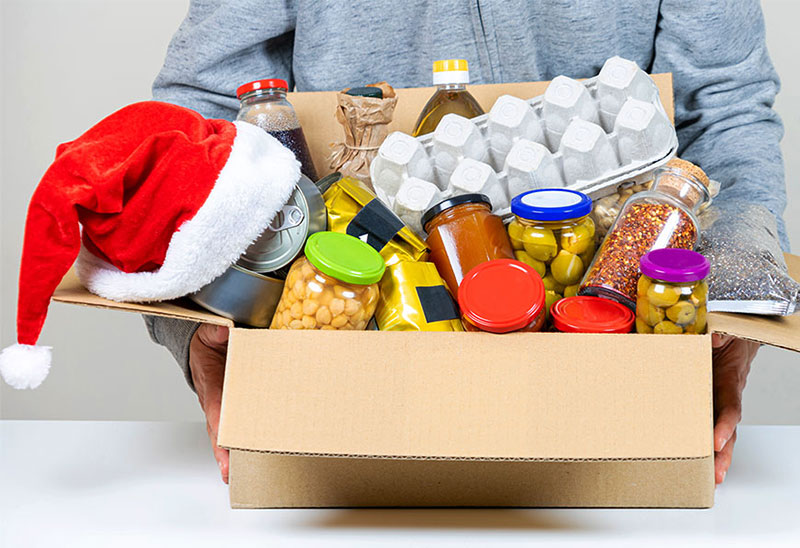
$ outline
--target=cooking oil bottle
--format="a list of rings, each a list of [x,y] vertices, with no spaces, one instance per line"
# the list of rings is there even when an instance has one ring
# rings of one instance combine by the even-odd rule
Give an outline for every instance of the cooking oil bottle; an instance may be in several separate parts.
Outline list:
[[[454,113],[469,118],[484,114],[483,110],[472,95],[465,89],[469,81],[468,61],[461,59],[450,59],[448,60],[438,60],[433,63],[433,83],[438,87],[423,109],[419,117],[412,135],[418,136],[433,132],[442,118],[445,114]]]

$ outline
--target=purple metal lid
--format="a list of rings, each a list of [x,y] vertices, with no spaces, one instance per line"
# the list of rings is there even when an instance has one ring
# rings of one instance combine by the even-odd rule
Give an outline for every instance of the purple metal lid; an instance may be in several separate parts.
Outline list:
[[[641,258],[640,265],[642,273],[653,279],[675,283],[698,281],[704,279],[710,271],[710,262],[702,255],[692,250],[668,248],[650,251]]]

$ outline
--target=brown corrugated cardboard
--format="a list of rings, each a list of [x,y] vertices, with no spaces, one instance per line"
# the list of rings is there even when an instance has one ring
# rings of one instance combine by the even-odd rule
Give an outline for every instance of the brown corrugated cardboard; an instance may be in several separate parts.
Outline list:
[[[708,422],[696,418],[711,416],[710,337],[568,334],[514,334],[501,336],[485,333],[451,333],[275,331],[267,335],[258,330],[234,330],[229,341],[229,359],[237,364],[226,372],[225,387],[237,397],[225,399],[218,441],[221,446],[279,453],[392,458],[471,458],[505,460],[657,458],[696,458],[710,455],[711,439]]]
[[[714,501],[710,336],[519,334],[270,331],[232,327],[228,352],[219,444],[231,448],[231,504],[235,507],[424,506],[542,506],[709,507]],[[197,308],[187,301],[147,305],[110,302],[88,293],[71,273],[53,296],[56,301],[193,320],[231,326],[231,322]],[[800,351],[800,315],[779,319],[711,313],[708,321],[712,329]],[[334,92],[292,94],[291,99],[301,120],[318,168],[324,166],[329,143],[341,137],[334,117]],[[400,90],[393,128],[408,131],[433,88]],[[527,98],[542,93],[547,83],[471,86],[472,92],[486,108],[504,92]],[[672,113],[671,76],[655,75],[667,112]],[[786,256],[795,278],[800,277],[800,257]]]
[[[227,326],[234,326],[232,321],[207,311],[194,304],[187,299],[155,303],[127,303],[111,301],[90,293],[83,287],[74,271],[70,270],[60,283],[53,296],[53,301],[84,306],[142,313],[206,323]]]
[[[701,459],[602,461],[498,462],[488,461],[371,459],[302,457],[233,450],[231,454],[230,498],[233,508],[304,507],[446,506],[565,507],[617,507],[706,508],[712,506],[714,494],[713,459],[710,455]]]

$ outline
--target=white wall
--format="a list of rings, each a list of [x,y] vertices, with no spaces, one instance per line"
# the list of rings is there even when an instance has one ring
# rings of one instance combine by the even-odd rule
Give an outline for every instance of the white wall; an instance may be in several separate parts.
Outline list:
[[[92,123],[127,103],[150,98],[150,84],[160,67],[170,37],[185,14],[188,0],[0,0],[2,23],[2,81],[0,201],[1,256],[0,277],[0,347],[13,342],[17,276],[25,208],[36,183],[51,161],[57,145],[83,132]],[[134,420],[196,420],[202,418],[194,396],[186,387],[181,374],[167,351],[151,343],[138,316],[56,304],[52,308],[41,339],[54,346],[54,366],[48,381],[35,391],[16,392],[5,386],[0,387],[0,418]],[[797,71],[795,37],[800,4],[797,0],[764,0],[770,48],[784,86],[776,106],[786,124],[785,151],[790,205],[786,217],[795,249],[800,248],[800,157],[788,153],[800,149],[800,75]],[[745,422],[800,424],[800,356],[765,347],[757,359],[745,396]]]
[[[14,341],[16,289],[25,207],[35,186],[53,158],[56,146],[84,132],[93,122],[131,102],[151,98],[150,85],[161,66],[170,37],[184,17],[188,0],[2,0],[2,110],[2,168],[1,197],[2,257],[0,297],[1,347]],[[54,364],[48,381],[35,391],[16,391],[4,385],[0,391],[0,417],[9,418],[171,420],[193,420],[202,418],[195,395],[187,388],[181,372],[167,351],[151,343],[139,316],[53,304],[41,339],[54,346]]]

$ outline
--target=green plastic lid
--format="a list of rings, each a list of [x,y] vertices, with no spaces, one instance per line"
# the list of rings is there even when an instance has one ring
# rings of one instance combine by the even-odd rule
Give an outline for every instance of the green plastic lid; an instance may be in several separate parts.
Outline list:
[[[366,285],[378,282],[383,275],[385,268],[385,262],[379,253],[370,245],[359,239],[344,233],[326,231],[312,234],[308,239],[305,246],[305,255],[312,265],[325,274],[344,282],[361,285]]]

